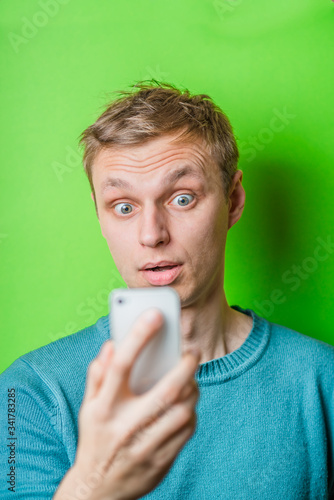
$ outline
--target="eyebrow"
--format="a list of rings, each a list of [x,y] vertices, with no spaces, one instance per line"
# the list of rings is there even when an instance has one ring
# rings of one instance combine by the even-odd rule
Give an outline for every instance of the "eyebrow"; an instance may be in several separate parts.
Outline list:
[[[175,183],[181,178],[186,176],[196,178],[202,180],[204,179],[203,175],[199,172],[190,166],[184,166],[168,173],[163,180],[162,184],[164,187]],[[101,190],[103,194],[107,189],[108,189],[113,187],[123,189],[133,190],[133,186],[129,182],[119,178],[114,178],[110,177],[102,183]]]

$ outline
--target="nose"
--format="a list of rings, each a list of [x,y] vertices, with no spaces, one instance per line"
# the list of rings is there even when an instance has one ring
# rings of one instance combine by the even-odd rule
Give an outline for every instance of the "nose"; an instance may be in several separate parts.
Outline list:
[[[154,204],[150,204],[150,205],[143,208],[140,218],[139,237],[139,243],[145,246],[154,247],[160,244],[166,244],[170,241],[169,233],[167,227],[167,214],[163,213],[163,209],[161,209]]]

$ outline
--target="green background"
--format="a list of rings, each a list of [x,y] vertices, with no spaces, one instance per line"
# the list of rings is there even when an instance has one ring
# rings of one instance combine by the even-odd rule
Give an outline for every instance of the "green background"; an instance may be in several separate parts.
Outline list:
[[[251,309],[268,319],[334,345],[333,318],[334,247],[315,255],[320,241],[334,241],[333,104],[333,45],[334,3],[330,1],[286,0],[279,2],[235,0],[223,1],[188,0],[111,2],[104,0],[95,3],[84,0],[18,1],[2,0],[0,7],[1,31],[1,90],[2,112],[0,255],[1,261],[1,372],[22,354],[94,323],[99,317],[108,313],[107,295],[112,288],[125,285],[115,268],[106,243],[100,232],[77,144],[80,133],[97,118],[114,90],[127,88],[138,80],[155,78],[188,88],[194,93],[208,93],[230,118],[240,147],[246,203],[242,219],[228,232],[225,287],[228,303]],[[298,278],[292,266],[304,266],[303,278]],[[275,120],[277,113],[290,115],[284,122]]]

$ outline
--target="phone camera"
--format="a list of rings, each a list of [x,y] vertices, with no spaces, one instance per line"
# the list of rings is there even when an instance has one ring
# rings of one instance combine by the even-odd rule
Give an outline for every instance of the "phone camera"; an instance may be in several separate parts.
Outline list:
[[[123,303],[123,299],[119,298],[121,299],[118,299],[118,303],[121,304]]]

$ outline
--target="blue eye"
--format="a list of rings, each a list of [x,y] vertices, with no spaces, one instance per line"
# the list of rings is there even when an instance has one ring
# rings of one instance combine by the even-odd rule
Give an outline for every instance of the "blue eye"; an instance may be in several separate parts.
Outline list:
[[[133,206],[129,203],[122,202],[115,205],[114,207],[116,211],[119,215],[125,215],[129,214],[133,211],[132,207]],[[177,199],[181,203],[176,203],[180,206],[185,206],[189,204],[194,198],[194,196],[189,194],[183,194],[175,197],[173,201]],[[119,211],[117,207],[121,207]],[[193,198],[189,200],[190,199],[188,197]]]
[[[187,197],[189,197],[193,198],[195,197],[189,194],[181,194],[183,195],[179,195],[174,198],[175,199],[179,198],[180,202],[181,200],[181,205],[179,202],[178,205],[181,206],[185,206],[189,204],[192,200],[189,201]]]
[[[128,203],[120,203],[116,205],[115,206],[115,210],[117,206],[122,205],[121,210],[121,212],[119,212],[116,210],[117,213],[126,214],[124,215],[131,213],[132,211],[132,207],[131,210],[125,209],[124,211],[124,206],[126,207],[130,207],[132,206]]]

